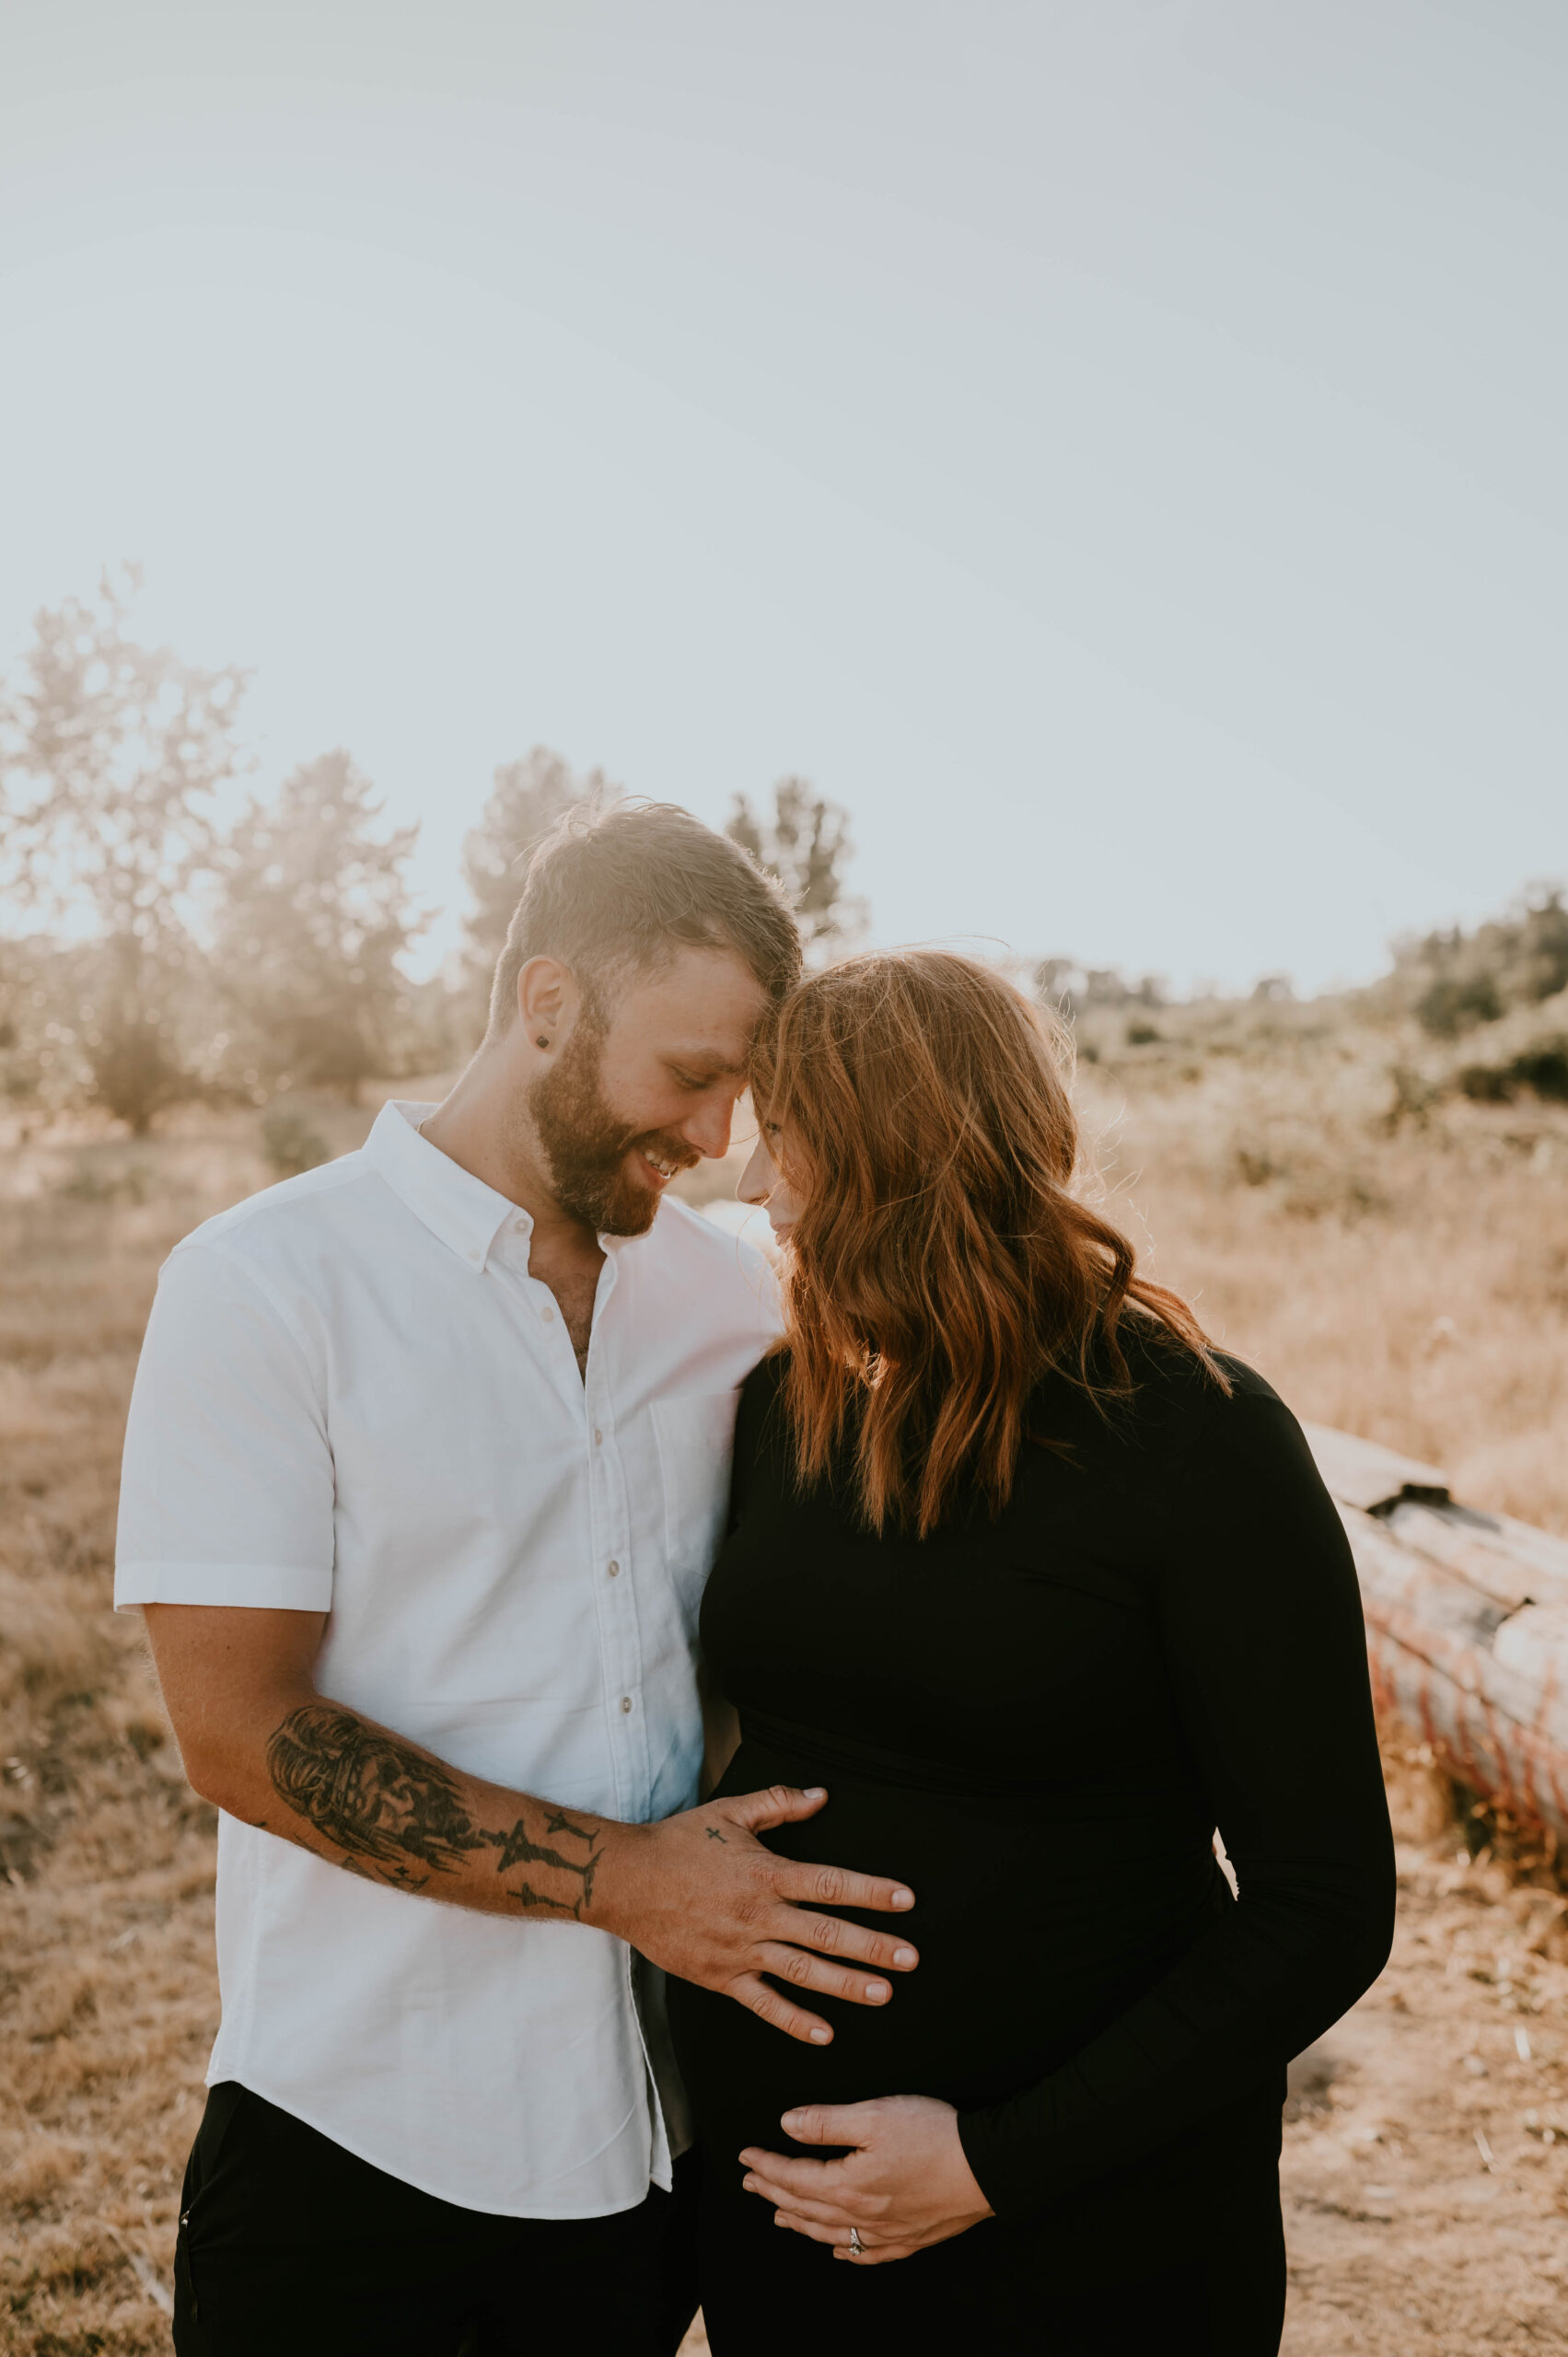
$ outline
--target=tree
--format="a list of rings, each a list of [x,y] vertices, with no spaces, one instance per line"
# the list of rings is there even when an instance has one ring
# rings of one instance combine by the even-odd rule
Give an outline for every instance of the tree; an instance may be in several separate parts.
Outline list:
[[[43,1101],[49,1061],[48,1025],[54,957],[50,943],[38,937],[9,938],[0,935],[0,1096],[13,1105],[28,1106]]]
[[[92,911],[98,939],[73,1035],[91,1095],[141,1134],[157,1109],[202,1086],[207,1055],[200,952],[191,928],[192,896],[212,866],[216,843],[212,796],[240,767],[235,731],[245,676],[236,668],[207,672],[134,639],[126,626],[140,575],[129,568],[119,583],[105,575],[95,601],[72,598],[39,612],[18,679],[0,693],[0,895],[42,924]]]
[[[540,744],[520,759],[494,770],[493,789],[478,822],[465,839],[461,869],[471,900],[465,923],[463,997],[470,1028],[476,1037],[483,1030],[492,976],[522,889],[522,872],[529,851],[567,810],[581,803],[616,799],[621,792],[598,769],[580,774],[558,753]]]
[[[1568,913],[1561,886],[1543,884],[1534,887],[1505,916],[1487,921],[1469,935],[1457,926],[1396,944],[1394,971],[1380,995],[1410,1007],[1424,1029],[1436,1038],[1451,1039],[1500,1018],[1513,1007],[1541,1003],[1568,987]]]
[[[461,870],[472,901],[464,927],[471,958],[487,981],[504,944],[521,891],[522,871],[528,852],[567,809],[583,801],[614,799],[620,793],[598,768],[585,775],[575,772],[562,756],[540,744],[521,759],[495,768],[492,791],[480,819],[465,839]]]
[[[736,795],[725,831],[780,882],[796,914],[807,965],[823,966],[854,948],[865,933],[869,920],[867,901],[845,892],[845,874],[854,852],[846,808],[817,794],[806,779],[788,775],[774,785],[772,816],[761,816],[745,795]]]
[[[346,752],[338,749],[296,770],[269,806],[254,799],[227,839],[222,854],[223,895],[216,933],[215,964],[231,1017],[227,1066],[252,1094],[292,1085],[333,1086],[354,1098],[364,1077],[396,1069],[399,1020],[409,1012],[412,987],[399,962],[425,921],[412,915],[404,868],[417,839],[417,825],[378,834],[381,806]]]

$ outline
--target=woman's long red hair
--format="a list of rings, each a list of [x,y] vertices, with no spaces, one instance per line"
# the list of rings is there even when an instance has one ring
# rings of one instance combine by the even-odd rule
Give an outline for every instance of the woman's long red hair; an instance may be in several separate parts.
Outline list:
[[[1006,981],[979,964],[950,954],[921,950],[864,956],[800,982],[763,1027],[754,1059],[753,1097],[776,1157],[802,1202],[784,1276],[789,1361],[784,1397],[803,1480],[823,1477],[848,1432],[853,1438],[863,1517],[878,1533],[890,1524],[924,1536],[945,1520],[961,1495],[977,1495],[993,1515],[1007,1503],[1026,1437],[1031,1394],[1053,1370],[1104,1405],[1132,1387],[1117,1331],[1127,1314],[1156,1323],[1228,1390],[1196,1318],[1180,1297],[1138,1275],[1132,1245],[1070,1191],[1079,1148],[1064,1040]]]

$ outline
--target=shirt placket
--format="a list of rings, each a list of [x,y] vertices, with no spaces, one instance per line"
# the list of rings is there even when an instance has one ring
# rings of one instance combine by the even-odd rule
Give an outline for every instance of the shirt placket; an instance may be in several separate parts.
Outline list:
[[[619,1273],[613,1251],[601,1272],[583,1388],[589,1481],[590,1540],[597,1589],[610,1742],[618,1812],[628,1821],[644,1822],[651,1804],[652,1772],[644,1704],[640,1631],[635,1585],[638,1568],[633,1553],[632,1525],[624,1466],[619,1445],[614,1392],[606,1369],[612,1357],[602,1333]]]
[[[618,1273],[613,1251],[608,1254],[596,1299],[583,1391],[588,1455],[590,1522],[608,1709],[609,1736],[618,1814],[629,1821],[645,1822],[651,1804],[652,1772],[642,1688],[641,1647],[628,1495],[617,1434],[613,1388],[606,1372],[613,1354],[602,1334]],[[639,1958],[625,1945],[620,1958],[623,1997],[644,2058],[650,2137],[649,2173],[663,2186],[671,2182],[671,2147],[638,1995]]]

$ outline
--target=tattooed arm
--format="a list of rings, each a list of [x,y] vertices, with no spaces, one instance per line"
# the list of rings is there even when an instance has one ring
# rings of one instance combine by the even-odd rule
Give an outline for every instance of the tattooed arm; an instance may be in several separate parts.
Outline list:
[[[312,1670],[324,1623],[323,1614],[214,1607],[149,1606],[145,1617],[164,1692],[192,1782],[215,1804],[365,1878],[489,1911],[588,1919],[608,1827],[592,1814],[563,1809],[464,1773],[352,1709],[315,1692]]]
[[[474,1866],[483,1897],[477,1898],[455,1884],[449,1894],[477,1904],[511,1902],[523,1911],[568,1913],[581,1921],[591,1897],[605,1831],[601,1822],[527,1800],[509,1825],[483,1823],[493,1796],[504,1818],[520,1797],[460,1775],[438,1760],[338,1704],[316,1698],[292,1710],[273,1731],[265,1760],[273,1790],[285,1807],[319,1834],[346,1869],[403,1887],[449,1895],[436,1885],[436,1876],[462,1877]],[[485,1867],[497,1878],[521,1867],[520,1879],[484,1886]]]
[[[490,1912],[584,1922],[621,1936],[669,1971],[729,1994],[791,2035],[825,2043],[827,2026],[784,1996],[777,1981],[874,2005],[891,1993],[876,1971],[912,1969],[916,1956],[906,1942],[815,1910],[824,1905],[900,1911],[912,1898],[893,1882],[779,1860],[756,1837],[773,1826],[811,1817],[827,1797],[781,1788],[715,1803],[651,1826],[630,1825],[473,1778],[315,1689],[312,1675],[326,1616],[316,1612],[148,1604],[145,1619],[164,1694],[192,1784],[218,1807],[352,1873],[398,1889]]]

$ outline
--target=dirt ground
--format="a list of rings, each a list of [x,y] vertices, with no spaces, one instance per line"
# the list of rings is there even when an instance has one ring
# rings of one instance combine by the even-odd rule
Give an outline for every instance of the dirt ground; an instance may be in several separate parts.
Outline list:
[[[1282,2167],[1291,2281],[1284,2357],[1451,2357],[1568,2349],[1568,1980],[1561,1895],[1515,1884],[1504,1867],[1469,1858],[1447,1828],[1434,1840],[1400,1843],[1399,1922],[1393,1960],[1372,1992],[1296,2066]]]
[[[124,1407],[157,1261],[181,1232],[265,1178],[250,1129],[193,1120],[145,1146],[84,1131],[0,1157],[0,2344],[6,2357],[120,2357],[167,2350],[177,2195],[217,2008],[212,1943],[214,1814],[185,1788],[134,1621],[109,1612],[115,1474]],[[1445,1788],[1401,1730],[1389,1730],[1388,1763],[1401,1839],[1399,1940],[1389,1971],[1300,2072],[1283,2166],[1292,2281],[1286,2357],[1521,2357],[1568,2343],[1568,1903],[1542,1870],[1533,1879],[1463,1845]],[[1555,1134],[1422,1167],[1427,1249],[1411,1245],[1395,1141],[1382,1210],[1304,1212],[1283,1191],[1250,1183],[1226,1201],[1219,1164],[1181,1145],[1195,1132],[1156,1103],[1140,1135],[1129,1125],[1122,1150],[1167,1279],[1200,1293],[1304,1413],[1365,1427],[1432,1460],[1469,1465],[1466,1495],[1561,1528],[1561,1410],[1568,1353],[1563,1155]],[[1513,1322],[1534,1357],[1526,1391],[1460,1377],[1468,1330],[1500,1351]],[[1375,1271],[1387,1371],[1373,1394],[1365,1353],[1343,1347]],[[345,1114],[338,1150],[366,1125]],[[1376,1161],[1369,1129],[1355,1151]]]

